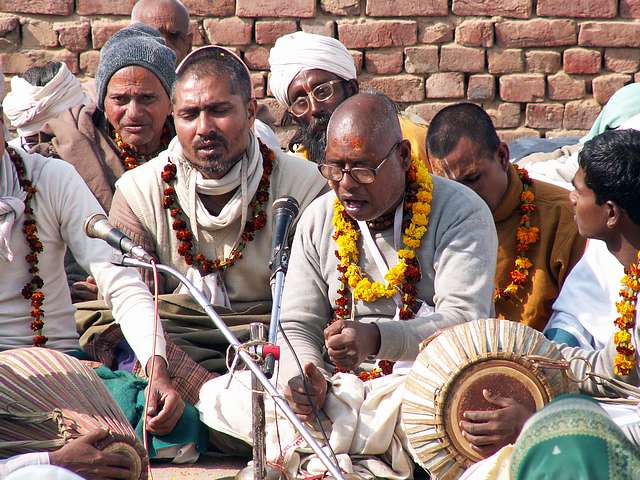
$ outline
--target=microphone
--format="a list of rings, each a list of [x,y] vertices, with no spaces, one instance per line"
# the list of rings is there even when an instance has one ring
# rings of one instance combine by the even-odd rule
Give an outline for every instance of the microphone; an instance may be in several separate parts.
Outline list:
[[[274,201],[272,205],[272,223],[273,227],[272,242],[272,253],[271,266],[273,275],[279,269],[283,267],[286,273],[286,259],[283,263],[283,255],[291,226],[299,212],[299,204],[295,198],[289,196],[282,197]]]
[[[122,232],[111,225],[108,221],[106,215],[100,213],[96,213],[88,216],[84,223],[84,231],[88,237],[100,239],[104,241],[117,250],[125,254],[129,254],[133,257],[148,263],[152,261],[153,257],[140,246],[136,245],[133,241]]]

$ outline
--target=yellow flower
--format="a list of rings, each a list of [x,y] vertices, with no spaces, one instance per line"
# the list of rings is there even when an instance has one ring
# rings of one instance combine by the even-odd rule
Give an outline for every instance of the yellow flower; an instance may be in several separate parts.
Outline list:
[[[634,314],[635,312],[635,306],[630,303],[625,301],[620,301],[622,302],[617,302],[616,305],[618,313],[622,316],[629,316]]]
[[[515,264],[517,268],[526,269],[528,269],[534,265],[532,263],[528,258],[524,257],[517,257],[515,261]]]
[[[624,330],[619,330],[621,331],[616,332],[614,336],[614,341],[616,345],[629,345],[631,341],[631,335],[629,332]]]
[[[398,252],[398,257],[402,259],[411,259],[415,258],[415,253],[413,250],[405,249],[400,249]]]
[[[431,209],[428,203],[418,201],[413,204],[412,209],[412,213],[417,214],[415,213],[429,214],[431,210]]]
[[[432,194],[427,191],[421,190],[417,192],[416,196],[417,200],[421,202],[430,203],[432,200]]]
[[[412,216],[412,223],[421,226],[426,226],[428,223],[428,219],[426,215],[424,214],[416,214]]]
[[[504,290],[505,293],[510,295],[514,295],[516,294],[518,290],[518,286],[517,286],[513,284],[509,284]]]
[[[411,237],[405,235],[404,237],[403,235],[403,241],[406,246],[410,248],[415,249],[419,248],[421,244],[421,241]]]
[[[634,356],[631,356],[619,354],[615,357],[614,364],[614,374],[621,376],[627,375],[631,372],[635,365],[635,360]]]
[[[406,268],[406,264],[402,258],[395,266],[388,270],[387,274],[385,275],[385,279],[392,285],[401,285],[404,281],[404,276]]]

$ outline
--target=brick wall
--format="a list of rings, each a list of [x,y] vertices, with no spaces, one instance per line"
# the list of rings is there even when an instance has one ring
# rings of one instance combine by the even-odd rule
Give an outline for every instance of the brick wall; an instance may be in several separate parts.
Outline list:
[[[580,133],[588,128],[614,91],[640,77],[640,0],[183,0],[191,12],[195,44],[216,43],[233,47],[240,52],[251,69],[256,96],[280,118],[282,111],[269,95],[267,58],[271,46],[279,35],[299,30],[336,36],[353,52],[362,85],[383,91],[409,111],[429,121],[441,106],[466,99],[481,104],[490,112],[503,137],[508,140],[522,135],[549,136]],[[33,64],[49,59],[64,60],[79,77],[90,77],[96,70],[99,49],[114,32],[126,25],[134,0],[0,0],[0,60],[7,75],[21,72]]]

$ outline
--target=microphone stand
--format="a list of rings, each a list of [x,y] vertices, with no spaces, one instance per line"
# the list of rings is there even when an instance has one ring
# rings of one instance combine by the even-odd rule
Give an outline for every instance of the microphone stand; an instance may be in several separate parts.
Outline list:
[[[273,399],[276,404],[315,453],[327,469],[336,480],[345,480],[339,466],[333,464],[331,460],[312,435],[301,422],[258,365],[254,361],[250,353],[243,349],[240,342],[222,320],[202,292],[193,285],[184,275],[172,268],[162,264],[156,264],[157,269],[174,277],[187,287],[188,291],[222,333],[226,339],[236,350],[239,356],[250,370],[252,375]],[[112,263],[122,266],[149,269],[153,268],[151,264],[125,255],[118,255]],[[279,294],[276,308],[276,300],[274,296],[274,307],[277,311],[277,317],[279,321],[280,299]],[[285,270],[281,272],[280,290],[283,286],[286,264]],[[273,325],[270,325],[269,338],[273,329]],[[275,354],[277,352],[270,352],[267,356]],[[276,287],[278,280],[278,271],[276,277]],[[274,334],[277,335],[277,324]],[[261,416],[264,417],[264,409]]]

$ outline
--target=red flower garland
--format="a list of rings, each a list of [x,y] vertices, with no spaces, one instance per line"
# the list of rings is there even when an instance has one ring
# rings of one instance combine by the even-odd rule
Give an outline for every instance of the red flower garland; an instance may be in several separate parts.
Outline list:
[[[33,345],[37,347],[44,346],[48,339],[43,333],[44,323],[44,311],[42,307],[45,297],[42,288],[44,283],[42,278],[38,275],[39,271],[38,264],[38,254],[43,252],[43,245],[38,236],[38,231],[31,202],[37,190],[26,176],[26,169],[23,160],[12,147],[7,146],[7,152],[16,170],[20,186],[27,194],[24,202],[25,206],[24,214],[23,231],[30,248],[30,253],[25,258],[30,267],[29,272],[32,276],[31,280],[24,286],[21,293],[24,298],[31,301],[31,329],[34,333],[33,340]]]
[[[176,236],[179,241],[178,252],[184,259],[187,264],[195,266],[203,277],[217,271],[225,271],[241,258],[246,244],[254,239],[255,233],[262,229],[266,225],[267,221],[264,205],[269,199],[270,176],[276,154],[259,141],[263,162],[263,173],[257,191],[249,205],[252,210],[252,219],[246,223],[240,242],[231,252],[228,258],[224,259],[217,258],[213,260],[209,259],[202,254],[194,252],[193,235],[188,226],[185,215],[178,202],[175,190],[172,185],[175,180],[177,168],[170,160],[165,166],[161,175],[163,181],[168,185],[164,190],[162,202],[163,208],[168,209],[173,220],[172,229],[176,232]]]
[[[412,319],[415,315],[417,304],[417,292],[416,285],[422,278],[421,268],[416,258],[405,260],[408,265],[405,274],[405,281],[402,285],[401,292],[402,306],[399,313],[399,319],[404,320]],[[330,323],[340,320],[348,320],[350,317],[348,280],[346,276],[347,267],[343,267],[339,260],[337,268],[339,275],[339,283],[338,295],[335,301],[334,315]],[[416,169],[412,162],[407,174],[407,186],[405,192],[403,211],[403,231],[407,227],[412,213],[411,208],[413,203],[417,201],[417,194],[419,187],[416,181]],[[379,360],[377,368],[370,371],[360,371],[357,376],[363,381],[374,379],[392,373],[395,362],[384,360]],[[358,228],[357,223],[343,212],[343,220],[352,224],[354,229]],[[333,236],[334,241],[343,233],[337,230]],[[348,372],[337,367],[334,372]],[[339,253],[337,249],[334,255],[340,260]]]
[[[143,155],[138,152],[136,148],[123,140],[119,132],[115,131],[113,133],[113,139],[118,149],[120,150],[119,155],[122,161],[126,171],[132,170],[156,155]],[[161,136],[161,143],[158,152],[163,151],[168,145],[171,139],[169,137],[169,130],[166,124],[163,128]]]

